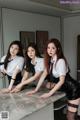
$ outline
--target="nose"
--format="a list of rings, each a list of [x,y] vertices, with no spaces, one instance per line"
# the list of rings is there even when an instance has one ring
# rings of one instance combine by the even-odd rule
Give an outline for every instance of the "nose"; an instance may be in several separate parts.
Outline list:
[[[30,52],[30,56],[32,53],[33,52]]]
[[[14,50],[16,49],[12,49],[12,52],[16,51]]]
[[[30,52],[29,55],[32,55],[32,52]]]
[[[50,52],[52,52],[52,48],[51,47]]]

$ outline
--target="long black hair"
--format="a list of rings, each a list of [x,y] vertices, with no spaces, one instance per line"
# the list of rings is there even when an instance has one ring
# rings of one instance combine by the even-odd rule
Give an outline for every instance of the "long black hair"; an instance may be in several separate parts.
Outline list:
[[[31,47],[35,50],[36,57],[41,57],[41,56],[38,49],[37,45],[35,43],[31,42],[32,43],[29,43],[26,49],[25,56],[25,67],[26,65],[25,70],[29,72],[32,71],[33,65],[31,63],[31,58],[29,58],[28,54],[27,56],[28,48]]]
[[[23,51],[22,47],[21,42],[16,40],[17,41],[13,41],[9,46],[8,51],[6,57],[4,61],[4,68],[6,69],[9,61],[10,55],[11,57],[10,50],[11,46],[13,45],[17,45],[19,48],[19,50],[17,54],[19,56],[23,56]]]

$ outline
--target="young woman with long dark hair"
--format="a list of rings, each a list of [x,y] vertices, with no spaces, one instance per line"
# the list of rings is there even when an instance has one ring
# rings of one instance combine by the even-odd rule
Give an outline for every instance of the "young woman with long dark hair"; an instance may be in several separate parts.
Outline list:
[[[13,41],[9,46],[8,50],[7,55],[3,56],[1,59],[1,61],[0,70],[3,75],[7,75],[9,82],[9,86],[7,89],[3,89],[0,91],[5,92],[10,92],[12,89],[14,84],[15,85],[16,85],[20,83],[22,78],[21,71],[23,70],[24,62],[23,52],[22,47],[20,41]]]

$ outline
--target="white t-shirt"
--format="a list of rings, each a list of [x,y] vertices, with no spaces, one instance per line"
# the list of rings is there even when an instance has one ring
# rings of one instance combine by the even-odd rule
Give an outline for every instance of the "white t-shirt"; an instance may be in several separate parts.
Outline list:
[[[68,67],[67,67],[64,59],[59,59],[56,64],[56,60],[55,59],[52,71],[53,76],[57,78],[61,76],[62,75],[64,75],[65,76],[68,71]]]
[[[35,57],[35,64],[34,68],[36,73],[39,72],[45,71],[44,70],[44,59],[43,58]],[[32,61],[31,62],[32,64]]]
[[[7,74],[11,76],[12,76],[12,75],[16,68],[17,68],[21,71],[22,71],[24,64],[24,58],[20,56],[16,56],[13,60],[9,62],[6,70],[7,70]],[[6,55],[1,58],[1,62],[4,62]],[[1,65],[0,68],[1,71],[3,71],[4,67],[4,65]]]

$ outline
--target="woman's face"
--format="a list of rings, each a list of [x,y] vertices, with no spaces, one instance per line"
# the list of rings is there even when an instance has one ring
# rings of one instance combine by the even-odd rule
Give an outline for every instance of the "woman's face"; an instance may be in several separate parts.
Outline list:
[[[27,55],[30,57],[28,58],[34,59],[36,55],[35,49],[31,47],[29,47],[27,53]]]
[[[15,44],[13,44],[10,48],[10,52],[11,56],[16,56],[18,54],[19,50],[19,46]]]
[[[55,54],[56,56],[57,49],[54,43],[49,43],[47,47],[47,52],[50,57],[54,57]]]

